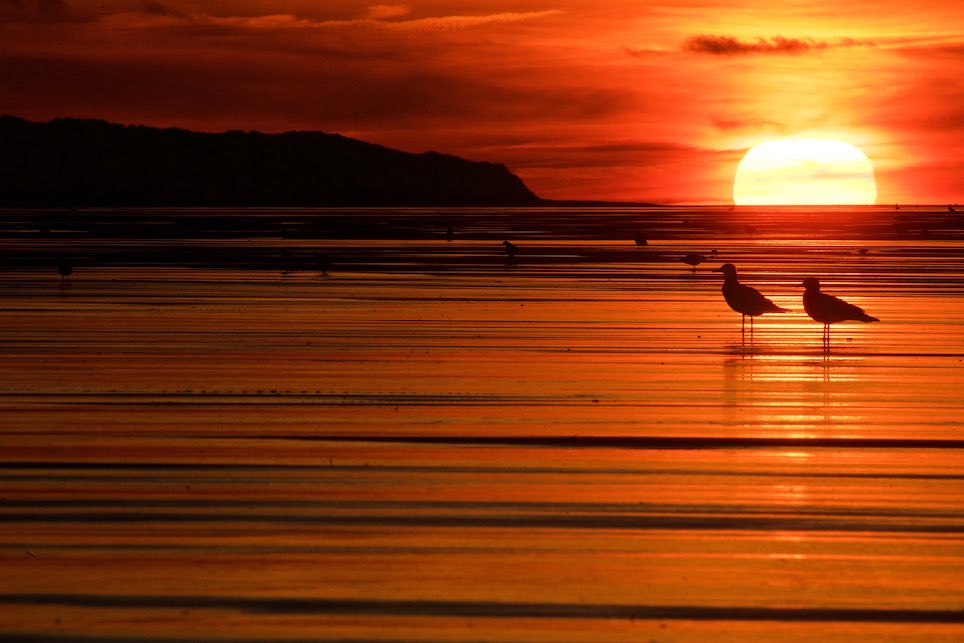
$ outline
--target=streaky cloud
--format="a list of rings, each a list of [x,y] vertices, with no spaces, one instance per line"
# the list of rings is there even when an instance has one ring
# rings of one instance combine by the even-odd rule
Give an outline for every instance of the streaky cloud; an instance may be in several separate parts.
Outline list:
[[[506,12],[482,15],[463,15],[431,17],[388,23],[383,23],[387,26],[406,29],[443,30],[458,30],[487,24],[517,22],[540,19],[558,15],[563,11],[555,9],[525,12]]]
[[[832,41],[820,41],[812,39],[790,38],[776,36],[768,39],[760,37],[753,41],[741,40],[733,36],[700,34],[686,39],[682,44],[681,48],[684,52],[716,56],[732,56],[765,54],[784,55],[797,55],[819,50],[855,47],[872,47],[877,45],[873,41],[845,38]]]
[[[401,18],[400,17],[410,14],[412,10],[410,6],[401,4],[379,4],[377,5],[372,5],[368,7],[366,17],[376,20]]]
[[[635,58],[642,58],[654,56],[662,56],[675,52],[657,47],[651,47],[647,48],[645,47],[637,48],[626,46],[622,47],[626,54]]]
[[[142,13],[149,15],[180,18],[185,18],[189,16],[181,11],[169,5],[153,0],[142,0],[140,8]]]
[[[743,118],[735,117],[719,117],[713,119],[712,123],[715,128],[724,132],[736,132],[746,130],[761,130],[785,133],[789,128],[783,123],[773,120],[756,117],[747,117]]]
[[[88,14],[74,9],[64,0],[0,0],[0,24],[8,22],[41,23],[72,23],[85,22],[93,19]]]
[[[343,28],[379,28],[402,31],[455,31],[484,25],[528,21],[558,15],[561,10],[548,10],[525,12],[506,12],[476,15],[460,15],[399,19],[403,14],[386,15],[389,5],[383,5],[378,18],[369,16],[344,20],[326,20],[318,21],[300,17],[293,14],[277,14],[248,17],[212,17],[196,18],[196,21],[202,21],[217,25],[238,28],[283,30],[281,29],[320,29]]]

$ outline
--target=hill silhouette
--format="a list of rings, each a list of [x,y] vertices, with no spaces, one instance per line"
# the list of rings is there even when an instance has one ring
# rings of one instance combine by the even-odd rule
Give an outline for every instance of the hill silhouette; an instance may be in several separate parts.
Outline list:
[[[526,205],[540,201],[521,180],[501,164],[471,161],[434,152],[419,154],[408,153],[333,134],[301,131],[272,134],[237,131],[210,133],[115,124],[103,121],[66,118],[38,124],[13,116],[0,116],[0,206],[52,207],[113,206],[283,206]]]

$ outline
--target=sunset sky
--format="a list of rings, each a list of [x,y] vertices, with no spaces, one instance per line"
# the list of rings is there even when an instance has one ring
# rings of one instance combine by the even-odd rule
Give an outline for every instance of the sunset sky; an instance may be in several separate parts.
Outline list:
[[[877,174],[879,203],[947,203],[964,201],[964,10],[959,0],[808,0],[804,1],[740,0],[724,3],[696,0],[427,0],[380,4],[348,0],[276,2],[265,0],[0,0],[0,111],[36,120],[67,116],[215,131],[239,129],[273,132],[300,129],[334,132],[414,152],[436,150],[474,159],[504,162],[543,198],[729,203],[736,164],[749,147],[765,140],[795,135],[828,136],[856,145],[872,160]]]

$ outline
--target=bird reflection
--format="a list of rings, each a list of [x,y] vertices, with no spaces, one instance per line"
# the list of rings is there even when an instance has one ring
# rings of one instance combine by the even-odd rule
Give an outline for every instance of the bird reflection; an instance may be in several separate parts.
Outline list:
[[[808,277],[802,283],[805,289],[803,300],[804,309],[813,320],[823,324],[823,345],[825,351],[829,351],[830,341],[830,324],[846,321],[879,322],[878,318],[873,317],[864,312],[861,308],[836,297],[820,292],[820,282],[816,278]]]
[[[61,284],[70,284],[70,276],[73,271],[73,266],[64,256],[58,256],[58,271],[61,277]]]

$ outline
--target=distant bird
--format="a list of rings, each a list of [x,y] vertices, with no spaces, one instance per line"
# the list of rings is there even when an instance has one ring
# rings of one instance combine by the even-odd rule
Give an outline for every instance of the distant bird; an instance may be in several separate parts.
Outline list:
[[[714,248],[715,249],[712,249],[710,253],[712,257],[716,257],[718,254],[718,250]]]
[[[697,266],[707,260],[704,255],[695,253],[690,253],[680,258],[680,261],[686,264],[691,266],[693,271],[695,272]]]
[[[863,256],[865,256],[869,254],[869,248],[860,248],[859,250],[858,248],[858,253]]]
[[[286,273],[297,269],[300,265],[300,261],[286,248],[281,250],[281,257]]]
[[[947,208],[948,212],[951,213],[956,213],[956,208],[952,205],[948,205]]]
[[[778,306],[755,289],[740,283],[737,277],[737,268],[732,264],[728,263],[713,271],[723,273],[725,278],[722,288],[722,294],[729,307],[742,315],[741,326],[741,333],[745,328],[745,316],[751,316],[751,334],[753,330],[753,318],[768,312],[777,313],[791,312],[789,310]]]
[[[816,278],[808,277],[802,283],[805,289],[803,300],[804,309],[812,319],[824,325],[824,343],[829,345],[830,329],[830,324],[851,320],[865,322],[878,322],[879,319],[866,314],[861,308],[830,295],[820,292],[820,283]]]
[[[641,233],[637,233],[634,240],[637,246],[644,246],[648,245],[648,240],[643,237]]]
[[[315,253],[314,257],[319,268],[323,274],[328,274],[331,264],[329,256],[325,253]]]
[[[899,204],[895,204],[894,207],[895,210],[900,210],[900,208]]]
[[[507,240],[503,240],[502,244],[505,248],[506,253],[510,257],[514,257],[518,251],[518,247],[514,244]]]
[[[73,271],[73,267],[69,261],[62,256],[58,256],[58,271],[61,276],[61,283],[68,282]]]

